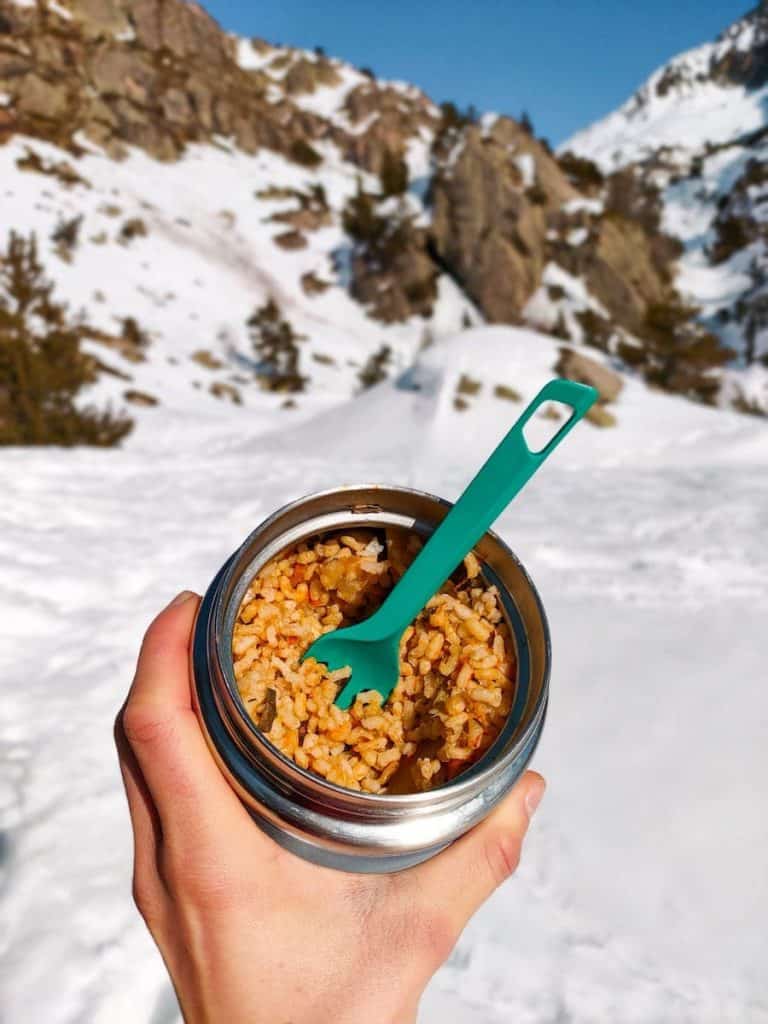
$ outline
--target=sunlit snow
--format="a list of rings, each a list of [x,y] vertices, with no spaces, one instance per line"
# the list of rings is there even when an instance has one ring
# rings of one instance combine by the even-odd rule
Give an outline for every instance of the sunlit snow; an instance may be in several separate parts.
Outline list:
[[[533,826],[520,872],[483,909],[427,992],[420,1019],[425,1024],[507,1024],[517,1022],[758,1022],[768,1020],[765,995],[768,819],[754,813],[768,798],[768,715],[762,686],[768,582],[768,427],[760,421],[654,394],[629,380],[616,407],[618,427],[605,430],[582,424],[502,518],[498,528],[534,575],[551,620],[554,651],[551,709],[536,767],[549,778],[549,791]],[[1,951],[5,1012],[12,1022],[127,1024],[176,1021],[173,997],[158,956],[131,904],[129,827],[111,741],[111,722],[128,685],[140,635],[153,613],[183,586],[204,589],[221,563],[259,521],[279,505],[308,491],[358,479],[400,483],[455,497],[478,462],[521,411],[522,404],[495,395],[499,383],[518,390],[524,402],[551,376],[558,343],[523,329],[496,327],[467,331],[424,351],[406,389],[387,384],[287,429],[254,399],[247,417],[218,404],[201,414],[145,410],[143,427],[119,451],[8,450],[0,453],[5,490],[0,510],[0,668],[5,682],[0,739],[6,937]],[[456,384],[464,372],[482,385],[462,413],[452,407]]]

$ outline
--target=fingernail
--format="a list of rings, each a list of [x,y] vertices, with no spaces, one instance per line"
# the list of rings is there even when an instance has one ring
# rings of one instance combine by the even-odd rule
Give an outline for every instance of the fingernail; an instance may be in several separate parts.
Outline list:
[[[190,599],[196,596],[192,591],[184,590],[177,595],[170,603],[167,608],[169,608],[178,606],[184,603]]]
[[[546,788],[546,784],[542,778],[532,783],[527,790],[524,801],[529,820],[533,816],[543,797]]]

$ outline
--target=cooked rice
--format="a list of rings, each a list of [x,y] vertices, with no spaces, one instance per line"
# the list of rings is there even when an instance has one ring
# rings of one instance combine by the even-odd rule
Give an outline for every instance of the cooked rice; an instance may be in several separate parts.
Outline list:
[[[516,667],[510,633],[503,619],[497,588],[485,585],[476,555],[466,557],[461,580],[447,582],[406,630],[401,641],[399,682],[383,707],[377,691],[361,692],[347,712],[332,703],[350,670],[331,671],[311,658],[300,664],[299,657],[319,635],[368,617],[380,604],[422,546],[415,535],[388,530],[385,549],[375,535],[360,531],[301,544],[271,561],[254,577],[241,604],[233,635],[234,670],[240,695],[253,721],[280,751],[299,765],[339,785],[374,793],[426,790],[442,784],[476,761],[494,741],[511,708]]]

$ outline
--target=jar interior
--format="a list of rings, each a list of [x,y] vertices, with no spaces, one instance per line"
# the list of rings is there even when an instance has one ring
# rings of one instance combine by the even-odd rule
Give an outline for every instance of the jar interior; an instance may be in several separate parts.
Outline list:
[[[452,573],[450,585],[458,593],[469,585],[473,591],[495,588],[498,593],[498,606],[510,655],[514,660],[514,671],[509,674],[503,721],[495,723],[494,734],[478,756],[464,763],[449,777],[442,767],[435,772],[437,785],[426,788],[440,788],[481,771],[504,749],[518,729],[529,705],[531,664],[524,622],[517,605],[496,571],[482,557],[481,552],[475,552],[479,565],[477,576],[470,579],[464,562]],[[422,542],[432,530],[416,520],[411,528],[390,524],[383,526],[376,523],[343,528],[337,527],[309,533],[299,539],[294,535],[289,542],[271,552],[252,578],[296,549],[299,544],[333,547],[343,537],[356,536],[359,543],[379,548],[389,556],[393,550],[407,550],[415,538]],[[278,709],[278,696],[275,690],[269,700],[258,705],[259,716],[255,721],[252,707],[238,685],[236,697],[244,714],[272,747],[277,756],[307,769],[308,764],[296,759],[282,741],[273,742],[270,736]],[[401,759],[394,772],[388,776],[384,797],[417,792],[412,783],[414,763],[435,754],[434,739],[422,738],[416,751]],[[368,617],[378,604],[374,601],[361,600],[356,619],[353,610],[343,624],[347,625]],[[237,629],[237,616],[248,603],[250,580],[246,579],[241,587],[233,626]],[[354,598],[354,588],[347,588],[346,595]],[[304,580],[296,580],[299,587]],[[238,663],[233,655],[233,666]]]

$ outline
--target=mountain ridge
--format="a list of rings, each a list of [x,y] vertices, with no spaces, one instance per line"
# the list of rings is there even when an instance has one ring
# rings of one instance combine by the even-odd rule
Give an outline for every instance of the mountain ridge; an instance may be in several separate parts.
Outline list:
[[[742,397],[736,404],[755,412],[768,407],[765,369],[768,364],[768,259],[765,205],[768,176],[768,6],[764,1],[726,29],[716,40],[685,52],[655,71],[621,108],[567,140],[560,149],[593,159],[605,172],[630,171],[642,175],[660,191],[663,227],[682,242],[677,278],[681,293],[701,309],[703,323],[737,353],[737,365],[742,368]],[[734,383],[726,378],[726,394]]]
[[[118,403],[130,392],[134,403],[170,400],[159,364],[170,360],[187,388],[242,405],[255,382],[277,394],[272,406],[297,402],[279,394],[280,368],[263,361],[254,311],[277,299],[277,317],[291,330],[279,359],[292,361],[315,395],[348,395],[369,379],[368,363],[386,376],[405,370],[424,345],[479,322],[525,324],[570,343],[600,348],[619,372],[640,372],[651,384],[702,399],[760,408],[760,380],[744,394],[744,373],[719,369],[727,357],[714,341],[712,315],[700,326],[694,306],[679,293],[678,259],[686,259],[657,184],[636,161],[600,170],[579,143],[576,155],[550,152],[525,123],[434,104],[413,85],[384,82],[327,55],[242,39],[223,31],[202,7],[179,0],[12,0],[0,1],[0,156],[13,212],[9,227],[39,236],[41,257],[62,296],[92,328],[84,344],[100,365],[97,389]],[[132,349],[123,336],[131,320],[148,343]],[[108,198],[118,178],[131,198],[121,203]],[[223,296],[218,310],[197,293],[201,286]],[[188,318],[168,314],[169,305],[184,302]]]

